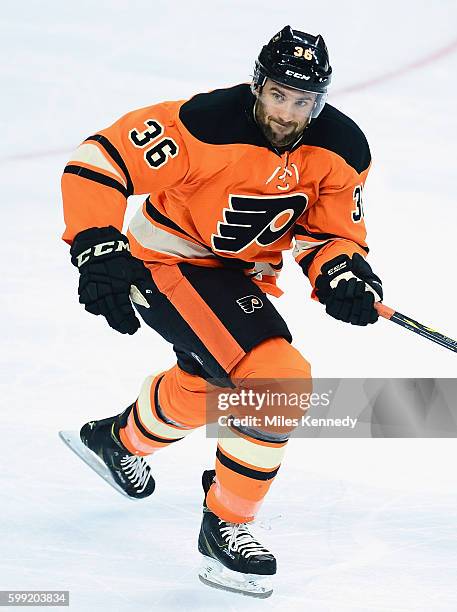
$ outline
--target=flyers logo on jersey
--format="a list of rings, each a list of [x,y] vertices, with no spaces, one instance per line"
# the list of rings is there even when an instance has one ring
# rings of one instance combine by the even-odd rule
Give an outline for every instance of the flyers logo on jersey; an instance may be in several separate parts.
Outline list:
[[[255,309],[259,309],[263,307],[263,303],[261,299],[254,295],[250,295],[243,297],[236,300],[237,304],[241,307],[243,311],[249,314],[254,312]]]
[[[274,243],[286,233],[305,210],[308,203],[308,197],[302,193],[284,195],[266,196],[259,196],[229,195],[229,208],[223,208],[223,221],[217,223],[217,233],[212,235],[211,240],[213,250],[221,252],[238,253],[255,242],[258,246],[268,246]]]

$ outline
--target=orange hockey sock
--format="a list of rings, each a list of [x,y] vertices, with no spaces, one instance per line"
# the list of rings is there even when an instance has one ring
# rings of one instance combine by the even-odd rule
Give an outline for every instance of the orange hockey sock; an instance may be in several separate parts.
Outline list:
[[[216,478],[207,495],[207,504],[210,510],[222,519],[231,522],[247,522],[253,520],[279,469],[286,447],[289,431],[271,431],[247,429],[233,427],[223,427],[219,437],[216,462]],[[284,389],[284,380],[302,381],[302,389],[311,387],[311,373],[309,364],[294,347],[282,338],[272,338],[263,342],[250,351],[231,372],[231,378],[249,386],[250,382],[255,387],[256,380],[262,381],[263,388],[266,382],[271,381],[270,387],[274,391],[276,382],[281,380],[281,389]]]

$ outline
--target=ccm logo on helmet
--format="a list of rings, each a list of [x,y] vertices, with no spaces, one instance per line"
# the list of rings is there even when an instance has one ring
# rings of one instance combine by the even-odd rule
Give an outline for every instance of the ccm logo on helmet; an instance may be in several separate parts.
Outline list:
[[[77,256],[77,264],[79,268],[85,263],[93,256],[97,257],[114,252],[120,252],[124,250],[130,251],[129,244],[121,240],[116,241],[112,241],[101,243],[90,248],[84,251]]]
[[[286,70],[286,75],[291,76],[292,76],[295,78],[303,79],[308,80],[312,77],[311,76],[307,76],[297,72],[295,72],[291,70]]]

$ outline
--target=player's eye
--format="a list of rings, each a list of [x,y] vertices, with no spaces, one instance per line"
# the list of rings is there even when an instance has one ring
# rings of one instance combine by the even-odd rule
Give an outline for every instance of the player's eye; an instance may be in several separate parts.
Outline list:
[[[279,101],[284,99],[283,96],[276,92],[272,92],[272,95],[275,100]]]

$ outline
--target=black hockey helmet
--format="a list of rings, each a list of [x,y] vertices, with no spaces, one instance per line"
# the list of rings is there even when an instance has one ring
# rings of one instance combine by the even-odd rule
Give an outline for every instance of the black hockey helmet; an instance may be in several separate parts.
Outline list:
[[[253,80],[253,90],[259,91],[268,78],[286,86],[318,94],[315,107],[311,117],[316,117],[322,109],[325,102],[328,86],[331,80],[332,70],[330,66],[327,47],[321,35],[316,36],[296,30],[287,25],[270,40],[268,44],[263,46],[255,65]]]

